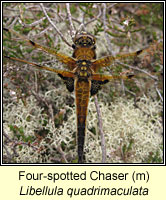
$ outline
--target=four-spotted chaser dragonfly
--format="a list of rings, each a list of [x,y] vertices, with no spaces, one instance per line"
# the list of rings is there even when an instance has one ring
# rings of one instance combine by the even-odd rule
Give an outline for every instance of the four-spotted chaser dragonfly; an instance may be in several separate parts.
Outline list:
[[[119,76],[106,75],[98,73],[99,69],[110,66],[114,60],[126,58],[130,56],[136,56],[142,53],[145,49],[140,50],[135,52],[121,55],[115,57],[113,56],[107,56],[97,59],[96,58],[96,38],[92,35],[86,32],[81,32],[76,34],[73,43],[72,48],[73,46],[73,52],[72,57],[60,53],[55,50],[48,47],[43,46],[26,38],[22,36],[16,32],[10,29],[4,28],[4,30],[13,34],[14,34],[32,46],[37,49],[43,50],[43,51],[56,57],[56,59],[67,66],[68,71],[52,68],[34,63],[14,57],[4,56],[7,58],[12,60],[21,62],[26,63],[35,67],[41,69],[48,71],[55,72],[64,82],[69,92],[75,92],[75,97],[77,120],[77,133],[78,155],[78,163],[84,163],[84,146],[86,127],[86,123],[88,108],[88,104],[90,96],[96,95],[101,88],[102,84],[103,85],[114,79],[130,79],[134,76],[130,74],[126,74]]]

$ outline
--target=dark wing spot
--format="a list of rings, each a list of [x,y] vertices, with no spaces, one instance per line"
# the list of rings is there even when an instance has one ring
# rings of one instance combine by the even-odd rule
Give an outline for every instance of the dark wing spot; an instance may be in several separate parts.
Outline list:
[[[91,89],[90,93],[91,91],[91,96],[92,96],[98,93],[98,91],[103,87],[101,86],[109,82],[108,80],[100,81],[92,80],[91,83]]]
[[[31,44],[31,45],[35,46],[35,43],[33,41],[29,40],[29,41]]]
[[[143,51],[144,50],[140,50],[136,52],[136,55],[138,55],[142,53]]]
[[[66,86],[66,88],[67,88],[69,92],[73,92],[74,90],[74,79],[73,78],[65,77],[60,74],[58,74],[59,76],[64,82]]]
[[[10,59],[10,57],[5,55],[4,56],[4,57]]]
[[[5,28],[2,29],[6,31],[9,32],[9,29]]]
[[[72,43],[72,48],[75,49],[77,47],[73,44]]]
[[[38,67],[41,68],[41,66],[37,64],[34,65]]]
[[[131,74],[126,76],[130,79],[134,77],[134,74]]]

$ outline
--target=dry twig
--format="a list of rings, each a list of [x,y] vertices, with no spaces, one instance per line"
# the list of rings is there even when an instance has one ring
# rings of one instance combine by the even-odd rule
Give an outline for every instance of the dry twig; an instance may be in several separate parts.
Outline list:
[[[58,34],[59,34],[62,39],[68,46],[72,47],[73,46],[69,43],[68,42],[63,35],[58,29],[54,23],[52,21],[48,15],[43,5],[43,3],[40,3],[40,5],[42,9],[44,14],[49,22],[54,28]]]
[[[99,129],[101,140],[102,157],[102,163],[105,163],[106,161],[106,153],[105,140],[104,136],[103,127],[101,113],[98,103],[98,101],[97,96],[94,97],[96,109],[98,118]]]
[[[74,27],[73,24],[71,16],[70,8],[70,4],[68,3],[66,3],[67,16],[69,21],[69,25],[70,33],[72,40],[74,37],[76,32]]]

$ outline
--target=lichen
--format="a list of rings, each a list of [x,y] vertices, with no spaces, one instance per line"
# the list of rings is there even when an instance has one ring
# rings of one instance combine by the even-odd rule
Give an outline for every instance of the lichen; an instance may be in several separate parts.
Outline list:
[[[151,152],[159,152],[159,156],[162,157],[162,125],[160,113],[162,110],[162,106],[159,101],[155,101],[144,96],[140,100],[138,104],[141,109],[134,107],[133,99],[126,100],[121,97],[114,100],[114,103],[110,104],[105,102],[99,102],[102,114],[104,135],[106,143],[107,159],[107,163],[122,163],[124,162],[139,163],[145,162]],[[55,124],[49,119],[46,124],[44,122],[48,119],[42,108],[39,107],[36,100],[33,96],[27,98],[26,107],[20,99],[17,103],[11,103],[4,106],[4,130],[11,139],[15,138],[14,132],[9,127],[11,125],[22,128],[24,136],[28,137],[29,136],[34,137],[36,132],[40,129],[48,130],[48,134],[44,138],[37,142],[36,138],[30,146],[26,145],[18,145],[16,151],[17,149],[18,156],[14,158],[13,162],[20,163],[51,163],[58,160],[62,161],[61,156],[57,150],[60,146],[64,154],[67,159],[71,160],[76,158],[77,154],[76,150],[75,137],[76,130],[75,109],[67,105],[63,107],[69,112],[68,119],[55,128]],[[86,158],[87,162],[101,162],[101,150],[96,109],[92,98],[91,98],[87,123],[87,131],[85,145]],[[56,106],[62,106],[65,101],[65,96],[55,95],[55,91],[51,90],[45,94],[45,98],[55,98],[55,102]],[[8,151],[12,152],[11,147],[13,143],[7,143]],[[128,147],[132,140],[131,148],[125,151],[123,150],[124,146]],[[91,127],[95,128],[96,134],[91,131]],[[37,148],[35,152],[31,145]]]

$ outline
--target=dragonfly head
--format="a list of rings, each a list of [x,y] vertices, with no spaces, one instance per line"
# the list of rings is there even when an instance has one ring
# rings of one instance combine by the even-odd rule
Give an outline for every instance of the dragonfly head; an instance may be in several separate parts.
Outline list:
[[[92,48],[94,47],[96,42],[96,38],[92,35],[84,31],[81,32],[76,34],[76,35],[73,41],[75,46],[75,47],[79,48],[77,47],[85,47]]]

